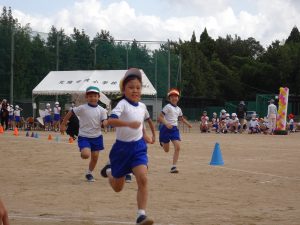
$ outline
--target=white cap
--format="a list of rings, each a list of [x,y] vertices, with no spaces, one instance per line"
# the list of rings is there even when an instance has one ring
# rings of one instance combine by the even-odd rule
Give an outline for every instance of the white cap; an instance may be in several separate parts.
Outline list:
[[[231,115],[228,113],[226,113],[226,117],[229,117]]]
[[[55,105],[59,105],[59,102],[55,102]]]
[[[223,109],[222,108],[221,113],[226,113],[226,111],[227,110]]]
[[[49,107],[50,105],[50,103],[47,103],[46,106]]]
[[[14,107],[17,109],[20,107],[17,105]]]
[[[231,113],[233,114],[230,116],[235,117],[238,115],[236,113]]]

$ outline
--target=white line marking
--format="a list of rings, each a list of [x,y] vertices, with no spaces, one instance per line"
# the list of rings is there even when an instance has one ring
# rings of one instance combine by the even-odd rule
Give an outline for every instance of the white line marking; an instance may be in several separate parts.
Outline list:
[[[257,172],[253,171],[249,171],[245,170],[237,169],[221,166],[219,167],[217,168],[219,168],[231,170],[236,171],[248,173],[252,174],[261,175],[269,176],[273,177],[286,179],[291,180],[295,180],[300,181],[300,178],[294,177],[283,176],[277,175],[266,173]]]
[[[77,222],[81,223],[86,222],[93,222],[93,224],[122,224],[133,225],[136,224],[132,222],[112,221],[104,220],[100,220],[95,218],[87,219],[80,219],[79,217],[73,216],[29,216],[18,214],[10,214],[9,216],[10,218],[19,219],[24,219],[40,221],[62,222]],[[163,224],[154,223],[157,225],[161,225]],[[174,224],[167,224],[170,225],[176,225]]]

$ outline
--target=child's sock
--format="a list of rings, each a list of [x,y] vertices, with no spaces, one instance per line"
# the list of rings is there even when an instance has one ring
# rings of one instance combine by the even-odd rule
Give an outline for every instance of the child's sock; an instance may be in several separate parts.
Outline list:
[[[92,171],[88,169],[86,174],[92,174]]]
[[[140,208],[137,212],[137,218],[139,218],[139,216],[144,215],[146,215],[145,210],[141,209]]]

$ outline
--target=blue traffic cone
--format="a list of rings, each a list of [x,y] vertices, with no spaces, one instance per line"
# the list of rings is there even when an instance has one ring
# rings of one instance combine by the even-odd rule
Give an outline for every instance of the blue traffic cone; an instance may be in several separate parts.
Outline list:
[[[37,132],[35,135],[35,138],[39,138],[39,136]]]
[[[31,137],[35,137],[34,132],[32,132]]]
[[[29,132],[27,130],[26,135],[26,137],[29,137]]]
[[[224,162],[222,158],[222,154],[220,148],[219,143],[216,143],[214,149],[211,160],[210,165],[216,166],[220,165],[224,165]]]

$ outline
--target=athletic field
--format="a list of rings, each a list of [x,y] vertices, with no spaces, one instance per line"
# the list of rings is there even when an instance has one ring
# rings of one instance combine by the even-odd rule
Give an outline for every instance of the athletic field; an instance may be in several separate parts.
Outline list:
[[[285,136],[237,134],[200,134],[198,126],[194,125],[190,132],[181,133],[182,137],[181,150],[178,166],[179,174],[169,174],[172,161],[173,147],[169,153],[164,153],[158,142],[148,147],[149,161],[149,197],[147,214],[155,220],[155,224],[166,225],[267,225],[300,225],[300,133],[295,133]],[[0,196],[8,209],[11,225],[91,225],[95,224],[108,225],[135,224],[136,208],[136,183],[127,183],[123,191],[119,193],[114,193],[108,183],[107,179],[100,177],[99,171],[107,161],[109,151],[115,137],[115,132],[104,133],[105,150],[101,152],[95,173],[96,182],[92,183],[86,182],[84,177],[89,160],[81,160],[77,147],[77,143],[68,143],[68,136],[62,136],[56,137],[58,133],[39,132],[39,138],[26,137],[25,132],[20,131],[17,137],[10,131],[0,135]],[[219,143],[225,166],[209,166],[216,141]],[[50,133],[54,140],[47,140]]]

